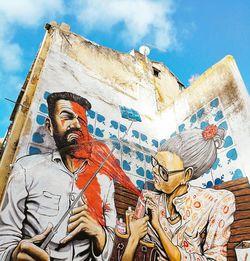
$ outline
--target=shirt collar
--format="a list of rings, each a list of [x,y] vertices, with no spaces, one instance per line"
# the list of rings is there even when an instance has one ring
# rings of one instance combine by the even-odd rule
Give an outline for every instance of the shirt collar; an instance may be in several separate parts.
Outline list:
[[[165,214],[166,218],[169,218],[170,216],[168,209],[167,204],[166,194],[164,192],[162,196],[163,205],[165,210]]]
[[[52,150],[52,161],[54,161],[59,162],[57,161],[62,161],[61,155],[60,154],[58,150],[54,150],[53,152]]]
[[[186,200],[186,198],[190,196],[191,188],[192,188],[188,182],[187,185],[187,192],[184,194],[180,196],[175,197],[173,201],[174,205],[178,205],[182,203]]]
[[[64,167],[65,169],[66,167],[67,171],[69,171],[64,164],[64,162],[63,162],[60,154],[58,150],[53,150],[52,153],[52,161],[58,163],[60,162]],[[73,173],[77,173],[77,174],[86,166],[85,163],[89,164],[89,161],[90,160],[86,159],[82,162],[81,166]]]

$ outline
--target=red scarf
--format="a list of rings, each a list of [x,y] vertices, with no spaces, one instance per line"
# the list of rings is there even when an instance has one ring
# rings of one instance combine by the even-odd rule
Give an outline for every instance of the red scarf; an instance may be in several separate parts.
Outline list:
[[[80,121],[83,137],[78,142],[82,145],[80,149],[75,151],[74,154],[78,159],[84,158],[88,159],[88,163],[81,173],[79,173],[78,178],[76,184],[80,191],[94,174],[103,162],[111,152],[107,145],[101,142],[94,139],[90,134],[87,129],[86,110],[81,106],[75,102],[71,102],[72,108],[77,115],[81,117],[82,121]],[[104,207],[101,197],[101,188],[99,183],[97,177],[95,177],[84,192],[88,207],[88,209],[92,217],[96,219],[101,225],[105,225],[104,215],[105,211],[110,211],[110,206],[105,204]],[[113,154],[111,154],[99,172],[99,174],[106,175],[110,180],[114,180],[113,179],[131,191],[139,196],[140,192],[130,180],[118,163],[116,159]]]

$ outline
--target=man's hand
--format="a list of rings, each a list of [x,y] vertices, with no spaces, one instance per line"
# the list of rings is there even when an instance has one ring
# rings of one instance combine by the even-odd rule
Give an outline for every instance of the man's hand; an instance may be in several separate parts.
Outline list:
[[[21,240],[17,246],[14,250],[12,254],[12,261],[49,261],[50,259],[48,253],[44,250],[35,245],[37,242],[37,244],[44,240],[51,230],[52,228],[52,224],[49,224],[45,231],[44,230],[41,234],[37,235],[30,239]]]
[[[98,255],[101,253],[105,245],[106,237],[105,231],[104,230],[102,226],[92,217],[88,211],[88,208],[86,204],[82,205],[84,206],[74,208],[72,211],[72,214],[69,219],[68,230],[68,235],[59,242],[63,244],[64,244],[68,242],[74,238],[78,234],[83,232],[89,236],[93,238],[93,239],[95,254]]]

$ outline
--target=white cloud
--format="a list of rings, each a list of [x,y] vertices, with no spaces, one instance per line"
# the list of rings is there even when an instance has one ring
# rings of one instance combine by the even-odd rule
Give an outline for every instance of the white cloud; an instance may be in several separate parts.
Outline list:
[[[63,14],[64,10],[64,5],[63,0],[6,0],[0,0],[0,14],[5,18],[8,23],[17,24],[25,26],[31,26],[38,25],[41,19],[47,16],[53,16],[56,14]]]
[[[14,36],[17,36],[17,33],[20,28],[35,28],[40,25],[43,19],[48,21],[52,18],[54,20],[56,15],[61,15],[64,11],[64,4],[63,0],[0,0],[0,74],[0,89],[1,109],[0,132],[2,136],[9,123],[9,119],[8,116],[13,108],[13,104],[2,99],[5,97],[15,100],[19,90],[20,90],[24,80],[20,78],[20,73],[24,65],[23,57],[25,56],[25,52],[21,48],[18,42],[20,42],[24,39],[21,36],[18,40],[14,40]]]
[[[0,17],[0,25],[1,23],[0,32],[0,50],[1,50],[0,54],[1,70],[8,71],[15,71],[22,67],[21,66],[22,51],[20,47],[17,43],[12,42],[12,38],[13,36],[12,31],[10,28],[10,26],[3,17]]]
[[[166,49],[172,47],[176,44],[175,33],[175,29],[171,19],[171,16],[174,11],[174,5],[172,0],[111,0],[107,1],[99,0],[75,0],[78,21],[81,22],[85,29],[92,30],[103,30],[107,31],[112,29],[115,26],[123,25],[123,29],[117,37],[121,37],[131,46],[145,42],[152,44],[161,49]]]
[[[35,0],[23,0],[19,1],[13,0],[0,0],[0,51],[0,59],[2,70],[7,71],[16,71],[22,69],[22,56],[23,52],[21,48],[17,42],[13,42],[13,36],[18,27],[33,27],[38,26],[42,19],[46,17],[51,17],[56,14],[62,14],[64,10],[63,0]]]
[[[0,54],[0,58],[2,61],[3,66],[4,64],[4,70],[9,71],[17,70],[22,67],[21,66],[22,62],[21,63],[22,51],[19,45],[15,43],[0,41],[0,49],[3,50],[5,50]]]
[[[22,51],[19,45],[16,43],[11,42],[11,37],[9,37],[7,32],[2,32],[2,34],[0,34],[0,51],[1,49],[0,55],[0,59],[2,66],[2,70],[7,71],[15,71],[22,67],[21,66]]]

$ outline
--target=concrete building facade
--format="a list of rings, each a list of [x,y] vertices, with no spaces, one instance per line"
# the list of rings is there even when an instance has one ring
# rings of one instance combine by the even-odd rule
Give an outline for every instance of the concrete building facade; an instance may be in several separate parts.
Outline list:
[[[209,125],[214,124],[226,130],[225,142],[212,168],[192,183],[205,188],[210,188],[228,181],[233,181],[245,177],[250,178],[250,168],[248,157],[250,153],[250,99],[236,64],[232,56],[226,57],[210,68],[197,79],[187,89],[165,65],[151,60],[135,50],[130,53],[122,53],[98,45],[70,31],[69,25],[64,24],[58,25],[53,22],[46,26],[46,34],[40,49],[20,94],[12,116],[13,124],[5,141],[0,164],[0,192],[3,197],[6,184],[14,162],[25,155],[44,153],[55,149],[55,144],[45,129],[45,122],[48,115],[48,106],[46,100],[50,93],[65,91],[75,93],[88,99],[92,105],[92,109],[87,113],[88,123],[88,130],[95,139],[104,140],[110,148],[116,146],[114,154],[123,170],[135,186],[140,190],[153,187],[153,178],[150,155],[155,153],[160,145],[167,139],[188,129],[197,128],[205,129]],[[120,106],[130,108],[140,113],[142,121],[134,123],[129,130],[130,122],[121,117]],[[114,143],[122,138],[129,128],[126,137],[120,142]]]

